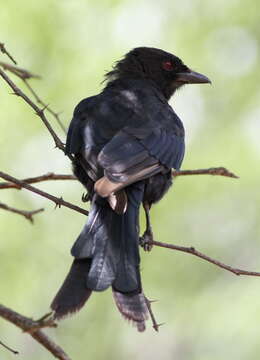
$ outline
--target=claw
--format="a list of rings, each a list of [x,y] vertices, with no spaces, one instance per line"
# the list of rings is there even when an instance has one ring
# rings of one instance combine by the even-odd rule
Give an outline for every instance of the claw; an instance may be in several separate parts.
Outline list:
[[[83,202],[87,202],[90,201],[90,197],[88,193],[83,193],[82,196],[82,198],[81,198]]]
[[[139,238],[139,242],[141,247],[143,247],[144,251],[148,251],[148,252],[152,250],[153,244],[151,243],[153,240],[153,234],[151,232],[147,231],[145,231],[142,237]]]

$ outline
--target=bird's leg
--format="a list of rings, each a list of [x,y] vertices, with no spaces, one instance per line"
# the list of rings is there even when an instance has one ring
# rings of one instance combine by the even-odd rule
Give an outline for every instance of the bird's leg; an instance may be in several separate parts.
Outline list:
[[[153,234],[150,219],[150,206],[147,202],[143,202],[143,207],[145,212],[146,220],[146,227],[145,231],[141,237],[139,239],[140,244],[144,249],[146,251],[151,251],[151,250],[153,246],[151,243],[153,240]]]

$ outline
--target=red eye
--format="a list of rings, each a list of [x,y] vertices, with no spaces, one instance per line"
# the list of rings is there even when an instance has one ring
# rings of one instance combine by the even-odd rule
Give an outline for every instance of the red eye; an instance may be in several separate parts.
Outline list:
[[[168,61],[166,61],[162,63],[163,69],[167,71],[171,71],[173,70],[173,66],[172,62]]]

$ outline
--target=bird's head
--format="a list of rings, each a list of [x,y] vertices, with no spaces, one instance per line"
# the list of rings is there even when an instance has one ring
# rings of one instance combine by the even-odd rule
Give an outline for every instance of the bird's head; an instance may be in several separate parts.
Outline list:
[[[142,47],[138,47],[126,54],[124,58],[116,63],[112,71],[106,74],[108,80],[120,78],[127,78],[148,79],[154,82],[158,89],[160,89],[166,98],[169,99],[177,89],[186,84],[203,83],[210,83],[211,81],[204,75],[193,71],[182,62],[182,60],[174,55],[157,48]]]

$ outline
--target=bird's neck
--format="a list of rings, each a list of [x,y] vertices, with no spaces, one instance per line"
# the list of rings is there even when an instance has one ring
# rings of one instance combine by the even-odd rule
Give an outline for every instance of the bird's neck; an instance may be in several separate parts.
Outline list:
[[[117,88],[119,87],[124,88],[129,87],[129,85],[140,87],[138,86],[148,86],[156,89],[167,102],[175,92],[178,89],[171,86],[167,83],[163,83],[161,82],[159,83],[154,80],[147,77],[141,76],[141,77],[136,74],[130,74],[120,74],[122,75],[117,74],[116,78],[114,76],[109,79],[107,79],[106,87],[104,88]]]

